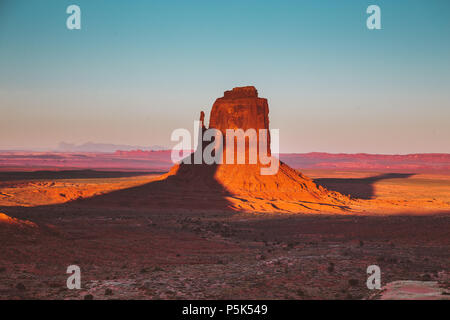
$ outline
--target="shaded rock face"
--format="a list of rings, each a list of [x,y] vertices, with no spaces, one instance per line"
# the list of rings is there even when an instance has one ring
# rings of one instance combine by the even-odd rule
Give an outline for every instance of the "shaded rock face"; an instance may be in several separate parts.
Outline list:
[[[209,128],[219,129],[224,136],[227,129],[243,129],[244,131],[248,129],[255,129],[258,134],[258,129],[269,129],[269,111],[267,99],[258,97],[258,93],[255,87],[251,86],[245,87],[237,87],[229,91],[225,91],[224,97],[218,98],[213,105],[210,116]],[[268,133],[267,138],[267,146],[269,146],[269,155],[270,153],[270,136]]]

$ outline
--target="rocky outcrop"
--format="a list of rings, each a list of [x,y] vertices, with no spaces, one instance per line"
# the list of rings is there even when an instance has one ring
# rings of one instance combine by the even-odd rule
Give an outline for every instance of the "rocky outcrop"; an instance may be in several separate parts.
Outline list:
[[[255,87],[251,86],[247,86],[245,87],[237,87],[229,91],[225,91],[223,97],[217,99],[213,105],[210,115],[209,127],[220,130],[225,135],[226,129],[243,129],[244,131],[248,129],[254,129],[258,132],[259,129],[269,129],[269,111],[267,99],[258,97],[258,93]],[[269,155],[270,153],[270,136],[268,133],[267,138],[267,145],[269,148]]]
[[[36,224],[27,220],[22,220],[15,218],[9,216],[5,214],[0,212],[0,226],[12,226],[24,228],[25,227],[29,227],[33,228],[36,227]]]
[[[348,199],[337,193],[331,192],[317,185],[309,178],[280,161],[279,168],[274,174],[266,175],[261,175],[261,167],[266,166],[259,162],[255,164],[239,164],[235,161],[233,165],[228,163],[209,165],[205,163],[194,165],[194,154],[190,154],[190,162],[175,165],[160,183],[166,187],[175,186],[188,190],[197,190],[203,199],[207,199],[209,193],[211,199],[220,194],[229,202],[227,206],[235,210],[254,211],[282,211],[287,212],[320,211],[324,209],[328,212],[342,211],[342,204]],[[258,97],[258,92],[254,86],[236,88],[225,92],[223,97],[217,99],[213,105],[210,115],[209,128],[219,129],[225,137],[226,129],[253,129],[257,131],[261,129],[269,129],[269,111],[267,99]],[[200,112],[200,120],[202,131],[206,129],[204,123],[204,112]],[[268,155],[270,155],[270,135],[267,136]],[[248,146],[246,145],[246,159],[248,159]],[[224,146],[224,158],[227,150]],[[200,149],[195,152],[204,151]]]
[[[258,92],[254,86],[248,86],[244,87],[236,87],[231,90],[228,90],[224,92],[224,98],[226,99],[247,98],[257,98],[258,96]]]

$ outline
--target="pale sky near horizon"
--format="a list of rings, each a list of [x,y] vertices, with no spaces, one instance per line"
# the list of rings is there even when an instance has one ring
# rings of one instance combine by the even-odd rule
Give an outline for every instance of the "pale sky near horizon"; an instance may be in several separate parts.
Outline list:
[[[208,119],[212,103],[226,91],[237,86],[254,85],[269,102],[271,128],[280,129],[280,147],[282,152],[360,152],[393,154],[437,152],[450,153],[450,0],[415,0],[271,1],[255,0],[209,1],[185,0],[168,1],[44,0],[40,1],[0,0],[0,149],[54,149],[60,141],[79,144],[90,141],[117,144],[174,146],[169,137],[175,128],[193,129],[193,121],[198,119],[201,110],[205,111]],[[81,8],[81,30],[66,29],[67,5],[76,4]],[[382,30],[368,30],[366,8],[371,4],[380,5]]]

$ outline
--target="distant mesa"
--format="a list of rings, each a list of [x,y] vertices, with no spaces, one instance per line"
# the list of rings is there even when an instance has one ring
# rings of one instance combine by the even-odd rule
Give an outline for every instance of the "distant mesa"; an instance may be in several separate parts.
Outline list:
[[[138,150],[149,151],[153,151],[168,150],[165,147],[156,145],[147,147],[143,146],[129,145],[124,145],[110,144],[89,142],[82,144],[76,145],[78,144],[73,144],[64,142],[60,142],[57,147],[57,151],[62,152],[96,152],[113,153],[117,151],[131,151]]]

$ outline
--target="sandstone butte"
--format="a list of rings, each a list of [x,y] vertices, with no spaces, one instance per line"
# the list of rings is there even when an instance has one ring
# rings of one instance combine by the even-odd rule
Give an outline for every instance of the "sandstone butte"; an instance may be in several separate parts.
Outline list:
[[[194,205],[197,209],[215,207],[215,199],[219,200],[220,207],[225,206],[229,209],[249,211],[260,211],[307,212],[323,211],[327,212],[342,211],[348,198],[338,193],[329,191],[322,187],[317,185],[309,178],[280,161],[279,170],[275,175],[260,175],[260,164],[221,164],[217,165],[197,164],[176,164],[158,183],[160,188],[159,193],[175,188],[187,198],[185,204],[188,208],[200,198],[205,207]],[[269,108],[267,99],[258,97],[258,92],[254,86],[236,88],[225,92],[223,97],[217,99],[213,105],[210,115],[209,128],[215,128],[225,133],[225,129],[269,129]],[[200,121],[204,122],[204,113],[201,112]]]
[[[346,211],[349,199],[345,196],[316,185],[312,180],[280,161],[278,173],[271,175],[260,175],[261,164],[175,164],[168,173],[151,182],[144,185],[114,192],[80,201],[87,201],[90,205],[135,207],[156,209],[160,211],[169,210],[197,211],[226,210],[253,212],[292,212],[325,213]],[[250,128],[259,129],[269,129],[269,109],[267,99],[258,97],[258,92],[253,86],[247,86],[233,89],[225,92],[223,97],[217,99],[213,105],[210,115],[209,126],[222,131],[239,128],[246,130]],[[204,124],[205,113],[201,111],[200,120],[203,124],[203,130],[207,130]]]

